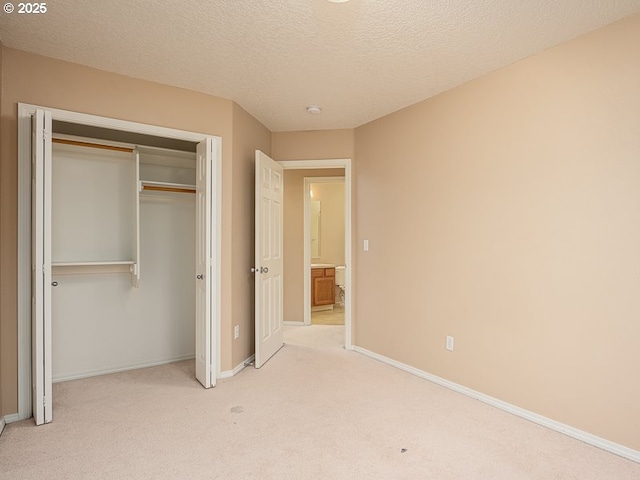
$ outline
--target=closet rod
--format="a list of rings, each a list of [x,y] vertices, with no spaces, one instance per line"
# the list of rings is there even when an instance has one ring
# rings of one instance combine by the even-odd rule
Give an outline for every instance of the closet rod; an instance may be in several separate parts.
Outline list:
[[[191,193],[195,194],[196,190],[195,189],[175,187],[170,187],[151,185],[143,185],[143,189],[146,190],[161,191],[181,193]]]
[[[131,153],[135,150],[131,148],[110,145],[106,145],[94,143],[84,142],[72,140],[56,138],[52,138],[52,142],[55,143],[94,148],[116,151],[130,153]]]

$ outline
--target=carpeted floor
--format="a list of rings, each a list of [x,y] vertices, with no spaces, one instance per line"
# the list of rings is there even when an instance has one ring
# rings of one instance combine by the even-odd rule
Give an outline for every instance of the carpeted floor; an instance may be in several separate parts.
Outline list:
[[[639,480],[640,465],[531,423],[341,347],[344,338],[343,327],[314,325],[306,327],[287,327],[285,347],[259,370],[249,367],[232,378],[220,380],[214,389],[205,390],[195,381],[193,361],[56,384],[54,388],[54,423],[36,428],[30,420],[9,424],[0,439],[0,480],[41,479],[191,479],[279,479],[315,479],[552,480]]]

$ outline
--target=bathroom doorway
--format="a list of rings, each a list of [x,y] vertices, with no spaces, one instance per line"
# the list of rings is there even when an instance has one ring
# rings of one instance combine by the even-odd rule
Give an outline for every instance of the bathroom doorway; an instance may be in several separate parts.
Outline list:
[[[343,209],[344,215],[343,226],[344,262],[331,263],[332,267],[345,266],[340,275],[344,272],[343,293],[338,292],[337,296],[344,318],[344,347],[352,350],[351,304],[352,306],[350,284],[352,272],[351,259],[351,159],[285,161],[279,162],[283,167],[285,180],[284,221],[284,241],[285,245],[284,268],[285,273],[284,288],[284,319],[287,326],[308,326],[312,324],[311,315],[312,289],[310,228],[311,220],[311,190],[308,185],[314,182],[305,182],[305,178],[332,177],[330,183],[341,183],[344,189]],[[314,259],[322,261],[322,253]],[[333,272],[327,271],[327,275],[335,275],[335,268]],[[320,250],[322,250],[322,240],[320,240]],[[322,211],[322,200],[319,207]],[[333,327],[342,329],[339,325]]]
[[[344,176],[315,176],[304,178],[304,222],[305,234],[304,265],[310,265],[310,304],[305,306],[304,325],[344,325],[345,287],[345,188]]]

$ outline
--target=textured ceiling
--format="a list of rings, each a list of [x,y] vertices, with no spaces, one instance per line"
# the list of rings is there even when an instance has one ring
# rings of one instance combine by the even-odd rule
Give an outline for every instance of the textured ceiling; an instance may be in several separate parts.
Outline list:
[[[347,128],[355,127],[444,91],[469,80],[634,13],[640,12],[640,0],[353,0],[336,5],[325,0],[221,0],[217,1],[175,0],[56,0],[47,2],[48,11],[41,15],[0,14],[0,38],[5,46],[36,53],[131,76],[212,94],[236,101],[272,131]],[[310,104],[320,104],[323,113],[311,117],[304,108]]]

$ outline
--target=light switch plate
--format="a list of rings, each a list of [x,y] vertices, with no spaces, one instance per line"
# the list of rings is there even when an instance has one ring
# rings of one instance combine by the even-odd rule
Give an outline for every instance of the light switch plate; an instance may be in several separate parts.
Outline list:
[[[445,348],[450,351],[453,351],[454,349],[454,338],[453,336],[447,335],[446,338]]]

